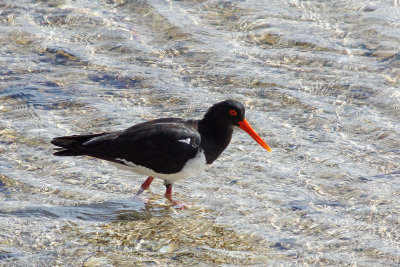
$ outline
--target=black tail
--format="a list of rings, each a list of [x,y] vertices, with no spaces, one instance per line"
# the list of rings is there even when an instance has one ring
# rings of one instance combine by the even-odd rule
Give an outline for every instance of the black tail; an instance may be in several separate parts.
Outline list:
[[[84,153],[76,152],[77,151],[65,150],[66,149],[58,151],[54,153],[53,154],[53,155],[58,156],[74,156],[85,155]]]
[[[54,138],[51,142],[52,144],[62,148],[58,148],[59,151],[56,152],[52,155],[59,156],[74,156],[85,155],[84,147],[82,145],[86,142],[87,142],[93,138],[99,136],[103,135],[106,133],[102,133],[98,134],[78,135],[77,135],[58,137]]]

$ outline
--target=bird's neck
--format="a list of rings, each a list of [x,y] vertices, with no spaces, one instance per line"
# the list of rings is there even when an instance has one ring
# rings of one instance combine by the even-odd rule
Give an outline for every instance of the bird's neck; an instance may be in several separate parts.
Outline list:
[[[222,125],[218,124],[211,120],[204,119],[199,121],[198,130],[201,136],[201,146],[204,150],[205,155],[207,164],[210,164],[216,160],[226,148],[229,144],[232,136],[233,130],[233,125]]]

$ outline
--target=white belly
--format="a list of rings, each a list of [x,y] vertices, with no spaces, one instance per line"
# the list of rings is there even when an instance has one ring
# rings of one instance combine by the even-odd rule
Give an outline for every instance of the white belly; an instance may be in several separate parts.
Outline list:
[[[158,173],[150,169],[133,163],[126,160],[117,158],[117,159],[125,164],[122,164],[111,162],[111,164],[120,169],[127,170],[135,173],[153,177],[165,180],[171,183],[190,177],[197,175],[208,167],[208,163],[207,165],[206,162],[205,156],[203,152],[199,152],[195,157],[186,162],[186,163],[180,172],[172,174],[166,174]]]

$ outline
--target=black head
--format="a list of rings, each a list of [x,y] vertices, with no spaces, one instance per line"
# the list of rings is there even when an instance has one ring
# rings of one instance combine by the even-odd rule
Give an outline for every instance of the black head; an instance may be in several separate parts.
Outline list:
[[[239,126],[239,122],[243,121],[245,117],[245,109],[244,105],[237,101],[233,100],[226,100],[213,105],[204,115],[204,120],[216,124],[220,125],[235,126]]]
[[[249,134],[252,138],[268,151],[272,151],[269,147],[265,142],[254,130],[250,125],[245,118],[245,110],[244,106],[240,102],[232,100],[227,100],[218,103],[212,106],[206,113],[202,121],[206,124],[213,127],[218,128],[226,130],[227,135],[229,135],[228,144],[233,130],[233,126],[239,126],[243,130]]]

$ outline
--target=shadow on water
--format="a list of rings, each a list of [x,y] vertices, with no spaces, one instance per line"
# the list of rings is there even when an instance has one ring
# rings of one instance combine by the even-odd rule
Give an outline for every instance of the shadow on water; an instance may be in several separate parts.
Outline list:
[[[32,206],[7,212],[1,211],[2,216],[13,215],[19,217],[44,217],[58,219],[83,220],[89,222],[108,223],[118,221],[134,221],[147,220],[152,217],[157,216],[169,216],[173,209],[167,206],[142,203],[138,201],[128,199],[126,200],[116,200],[87,204],[82,204],[71,206],[56,206],[52,207],[36,206]]]
[[[38,206],[32,206],[7,212],[8,211],[1,211],[1,216],[14,215],[18,217],[42,217],[64,219],[81,220],[102,223],[108,223],[124,221],[143,221],[148,220],[153,217],[170,217],[177,214],[177,211],[172,207],[167,204],[166,205],[151,203],[147,204],[140,200],[136,200],[132,198],[125,198],[87,204],[86,203],[70,206],[54,206],[50,207]],[[370,177],[360,176],[358,179],[365,182],[372,181],[379,179],[393,179],[400,175],[400,170],[389,173]],[[0,180],[0,192],[8,195],[9,193],[6,183]],[[327,203],[323,204],[336,206],[341,204],[333,201],[331,204]],[[198,208],[189,208],[189,211],[193,211],[198,210]]]
[[[399,170],[392,172],[378,175],[370,176],[362,176],[358,177],[359,180],[367,182],[370,181],[374,181],[380,179],[394,179],[399,176],[400,176],[400,170]]]
[[[76,205],[33,205],[26,207],[4,208],[0,211],[0,215],[4,220],[8,220],[18,233],[18,224],[31,224],[30,229],[25,231],[25,239],[20,251],[12,251],[7,247],[4,251],[0,251],[0,256],[5,261],[10,262],[24,259],[25,251],[30,251],[36,253],[44,253],[43,248],[39,249],[42,245],[51,240],[53,254],[68,258],[68,262],[72,264],[84,264],[84,266],[97,266],[106,264],[120,265],[153,264],[179,264],[185,265],[202,263],[207,264],[258,264],[266,262],[268,245],[260,238],[250,234],[241,234],[224,226],[216,224],[212,217],[212,212],[200,207],[193,206],[183,210],[177,210],[166,204],[153,203],[160,196],[152,196],[149,204],[131,198],[110,200],[102,202],[90,203],[80,203]],[[26,191],[34,191],[41,196],[37,188],[18,182],[12,182],[10,177],[2,176],[0,191],[6,194],[9,202],[16,198],[19,190]],[[17,234],[10,242],[19,242]],[[65,247],[74,247],[69,252]]]

